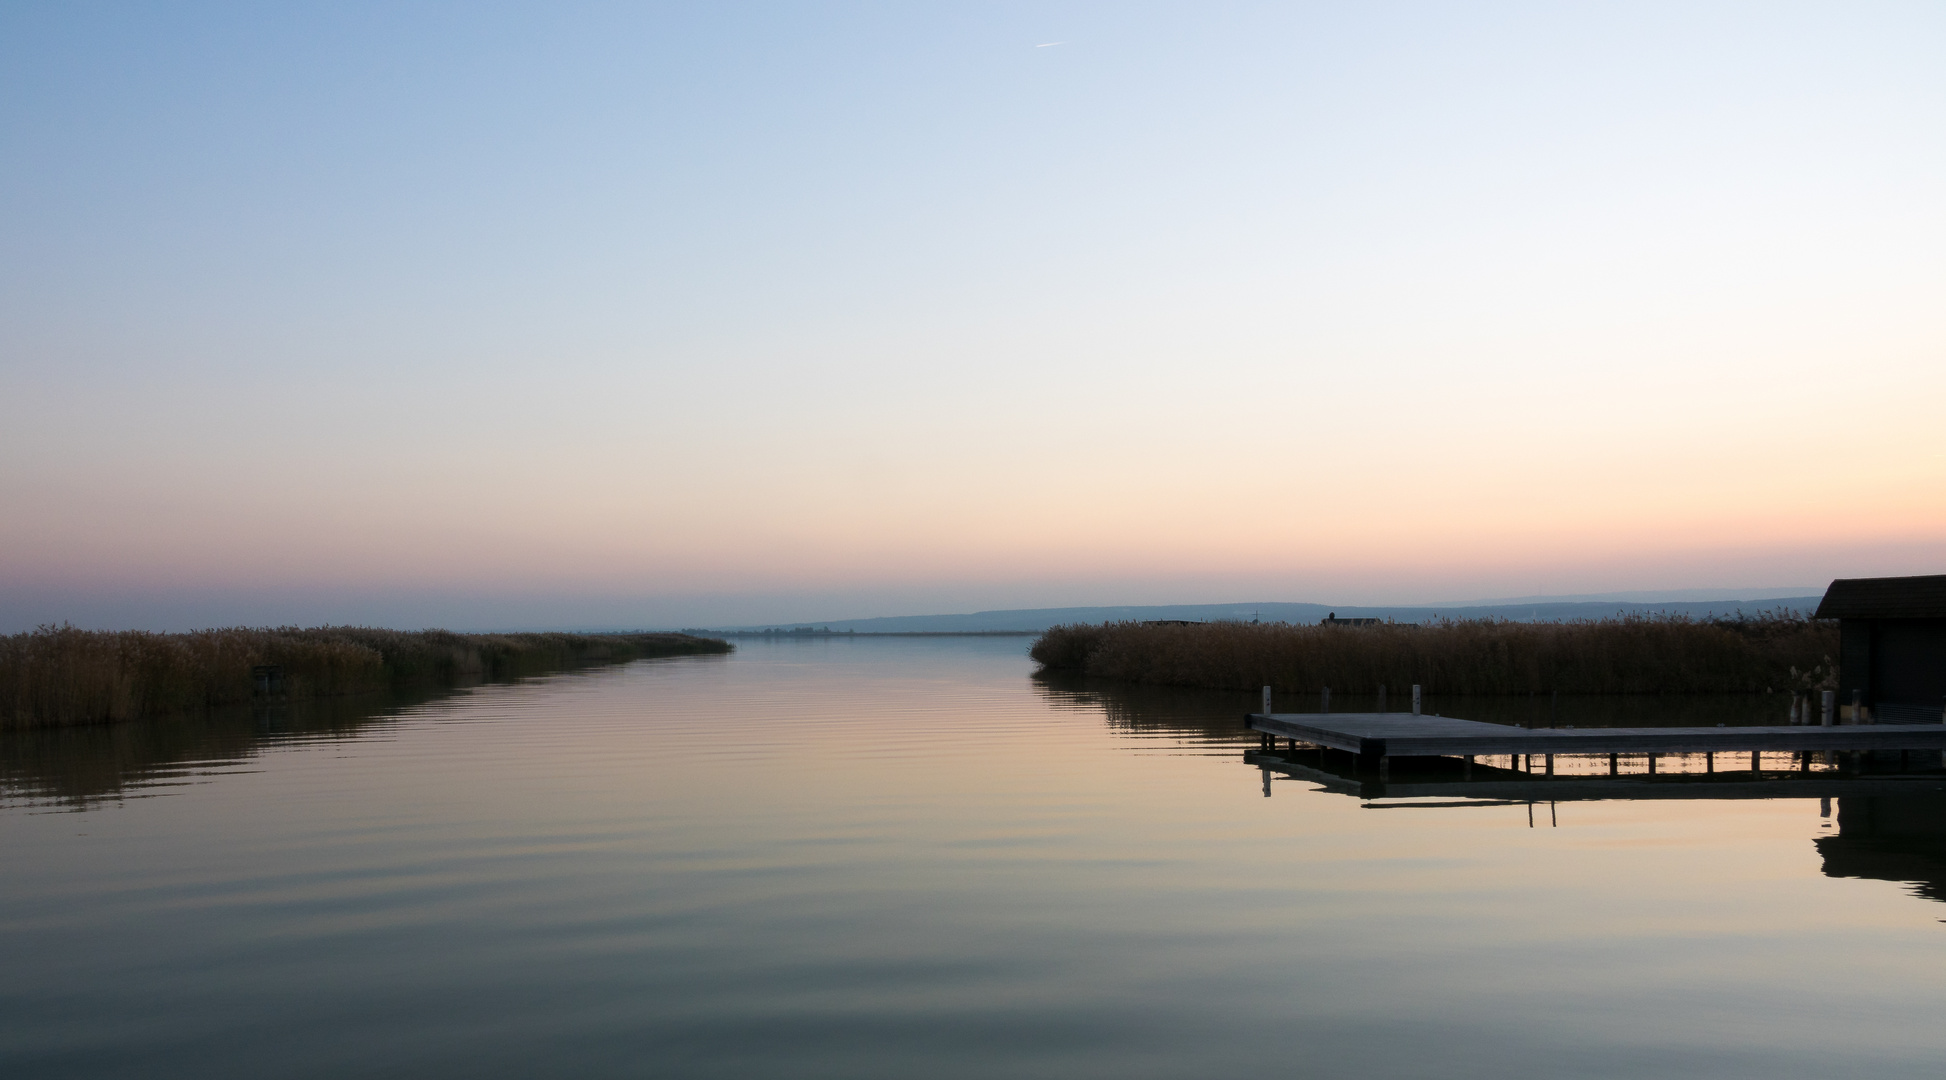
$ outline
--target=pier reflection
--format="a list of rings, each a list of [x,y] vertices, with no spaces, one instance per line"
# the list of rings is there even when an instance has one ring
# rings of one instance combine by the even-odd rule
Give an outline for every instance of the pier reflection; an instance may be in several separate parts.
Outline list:
[[[1469,764],[1458,758],[1399,759],[1387,780],[1360,769],[1354,756],[1281,741],[1273,753],[1258,749],[1258,734],[1242,729],[1240,716],[1258,707],[1255,694],[1127,685],[1058,674],[1036,676],[1038,691],[1056,706],[1099,711],[1112,731],[1143,740],[1169,740],[1178,750],[1202,745],[1238,754],[1264,797],[1275,797],[1283,780],[1359,800],[1372,809],[1444,808],[1528,805],[1533,825],[1543,829],[1558,820],[1554,804],[1584,801],[1816,799],[1835,829],[1813,838],[1826,876],[1899,882],[1926,899],[1946,902],[1946,772],[1939,752],[1772,753],[1740,754],[1557,755],[1554,759],[1512,760],[1503,755]],[[1545,725],[1547,719],[1583,727],[1777,723],[1775,701],[1762,697],[1666,698],[1584,699],[1474,698],[1444,702],[1446,710],[1472,719]],[[1343,711],[1364,711],[1376,705],[1339,695]]]
[[[1369,809],[1441,808],[1527,804],[1530,824],[1554,824],[1556,804],[1589,801],[1678,800],[1819,799],[1823,817],[1836,816],[1836,831],[1813,838],[1826,876],[1891,881],[1909,885],[1915,895],[1946,903],[1946,775],[1935,752],[1924,763],[1893,753],[1834,755],[1831,762],[1807,760],[1817,755],[1772,755],[1782,767],[1769,771],[1640,774],[1611,777],[1565,773],[1549,776],[1476,765],[1469,779],[1453,761],[1423,760],[1415,771],[1381,782],[1331,760],[1352,757],[1303,747],[1280,754],[1247,749],[1242,759],[1259,772],[1265,798],[1274,795],[1273,778],[1302,780],[1320,790],[1360,799]]]
[[[1826,876],[1894,881],[1911,884],[1914,894],[1946,903],[1946,792],[1926,795],[1839,797],[1836,801],[1837,833],[1815,839]]]

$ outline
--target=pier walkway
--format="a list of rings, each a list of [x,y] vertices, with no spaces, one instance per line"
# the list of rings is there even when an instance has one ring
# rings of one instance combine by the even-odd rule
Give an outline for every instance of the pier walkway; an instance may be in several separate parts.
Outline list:
[[[1524,728],[1445,717],[1389,713],[1252,713],[1245,718],[1247,727],[1260,733],[1268,746],[1279,737],[1355,754],[1386,772],[1391,757],[1652,753],[1656,754],[1786,751],[1946,750],[1946,724],[1904,725],[1574,728]]]

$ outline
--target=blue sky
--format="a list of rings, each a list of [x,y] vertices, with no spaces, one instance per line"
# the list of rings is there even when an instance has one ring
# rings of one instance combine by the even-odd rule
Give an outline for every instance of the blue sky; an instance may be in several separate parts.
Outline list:
[[[175,626],[235,621],[655,625],[849,617],[974,608],[1273,599],[1376,603],[1642,589],[1814,585],[1835,576],[1941,570],[1946,552],[1946,453],[1937,434],[1946,347],[1946,11],[1934,5],[761,5],[13,6],[0,11],[0,356],[0,622]]]

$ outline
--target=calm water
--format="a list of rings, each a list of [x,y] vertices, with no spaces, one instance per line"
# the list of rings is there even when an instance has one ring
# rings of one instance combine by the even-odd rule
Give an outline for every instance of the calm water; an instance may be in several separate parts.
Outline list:
[[[1408,1077],[1935,1077],[1946,1064],[1946,798],[1929,778],[1763,780],[1780,797],[1483,803],[1342,795],[1262,757],[1236,721],[1248,698],[1036,682],[1021,638],[743,643],[734,657],[661,660],[390,704],[338,703],[271,714],[0,740],[0,1076],[1200,1077],[1249,1074]],[[1774,722],[1770,703],[1662,703],[1674,710]],[[1563,704],[1583,724],[1616,704]],[[1545,704],[1475,703],[1504,717]],[[1840,784],[1828,805],[1798,784]]]

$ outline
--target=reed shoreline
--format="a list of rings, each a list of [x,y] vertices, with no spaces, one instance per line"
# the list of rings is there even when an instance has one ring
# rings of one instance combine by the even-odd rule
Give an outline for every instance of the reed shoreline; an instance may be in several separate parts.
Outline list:
[[[1395,695],[1418,683],[1428,695],[1804,693],[1834,687],[1838,626],[1782,612],[1755,616],[1701,621],[1684,616],[1639,616],[1555,623],[1521,623],[1498,620],[1450,620],[1425,625],[1315,626],[1226,622],[1195,624],[1127,623],[1054,626],[1036,640],[1029,654],[1046,671],[1068,671],[1129,683],[1249,691],[1268,685],[1282,691],[1314,692],[1326,687],[1349,694],[1372,694],[1387,686]]]
[[[93,631],[51,626],[0,638],[0,729],[80,725],[162,717],[249,701],[268,690],[284,700],[331,697],[416,684],[449,684],[650,657],[727,653],[734,648],[726,641],[680,633],[590,634],[554,633],[463,634],[440,630],[400,631],[365,627],[226,628],[180,633]]]

